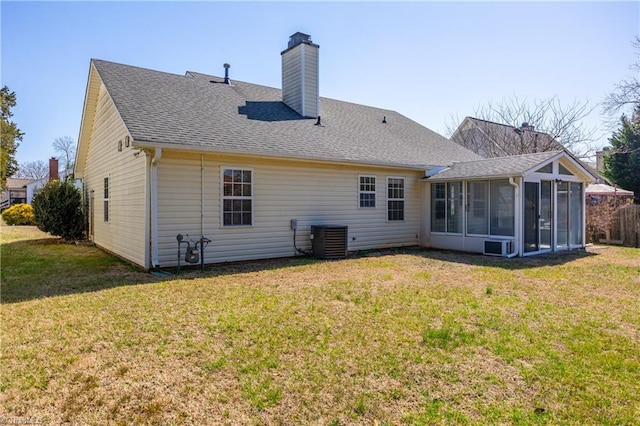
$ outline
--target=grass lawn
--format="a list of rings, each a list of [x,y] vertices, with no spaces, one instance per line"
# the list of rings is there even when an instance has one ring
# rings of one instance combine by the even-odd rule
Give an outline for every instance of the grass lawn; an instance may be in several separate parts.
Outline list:
[[[204,274],[195,271],[160,279],[137,270],[93,247],[64,244],[29,227],[2,227],[2,338],[0,418],[10,420],[31,418],[49,424],[318,424],[322,425],[379,424],[638,424],[640,413],[640,250],[597,246],[581,252],[512,260],[438,251],[400,250],[330,262],[303,258],[212,267]]]

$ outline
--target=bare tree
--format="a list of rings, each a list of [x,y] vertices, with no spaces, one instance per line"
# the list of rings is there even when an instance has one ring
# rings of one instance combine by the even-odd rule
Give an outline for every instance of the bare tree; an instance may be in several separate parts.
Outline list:
[[[56,138],[53,144],[54,151],[59,154],[65,171],[69,172],[73,169],[76,151],[76,143],[73,138],[68,136]]]
[[[593,157],[596,128],[586,128],[582,120],[596,108],[589,105],[588,101],[574,101],[568,104],[562,104],[556,96],[548,99],[530,101],[514,97],[495,103],[490,102],[474,111],[473,124],[463,128],[453,127],[452,122],[446,126],[451,139],[484,157],[496,157],[548,151],[564,148],[580,158]]]
[[[630,106],[632,110],[636,108],[640,107],[640,79],[638,75],[640,72],[640,37],[636,37],[632,44],[636,48],[637,52],[636,62],[629,67],[634,71],[635,76],[630,79],[623,80],[616,85],[615,90],[606,97],[603,103],[604,112],[608,114],[614,115]]]
[[[36,161],[27,162],[20,165],[17,174],[16,172],[16,177],[26,179],[38,180],[43,179],[49,176],[49,169],[47,163],[41,160]]]

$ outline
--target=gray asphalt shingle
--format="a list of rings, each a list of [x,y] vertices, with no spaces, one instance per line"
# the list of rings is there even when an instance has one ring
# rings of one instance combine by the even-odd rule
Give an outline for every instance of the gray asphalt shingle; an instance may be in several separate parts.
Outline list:
[[[320,97],[322,126],[315,125],[317,119],[303,118],[283,103],[280,89],[236,81],[229,85],[223,84],[223,78],[190,72],[183,76],[94,59],[92,62],[135,142],[207,151],[262,155],[287,158],[298,158],[422,168],[437,165],[450,165],[454,161],[477,160],[479,156],[421,125],[394,111],[350,103],[327,98]],[[386,116],[386,124],[381,122]]]
[[[564,151],[550,151],[546,152],[505,157],[498,157],[473,161],[461,162],[454,163],[447,169],[429,178],[431,180],[448,180],[498,177],[521,176],[526,172],[546,161],[551,159]]]

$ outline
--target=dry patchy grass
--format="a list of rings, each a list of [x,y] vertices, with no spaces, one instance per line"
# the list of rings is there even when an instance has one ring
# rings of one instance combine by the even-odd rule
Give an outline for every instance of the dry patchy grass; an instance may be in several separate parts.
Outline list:
[[[70,262],[65,280],[48,273],[37,285],[50,289],[41,293],[16,289],[29,281],[16,275],[3,276],[3,298],[8,287],[9,302],[2,305],[2,418],[35,417],[57,424],[354,424],[512,423],[531,424],[584,423],[633,424],[640,416],[640,249],[595,248],[579,253],[509,260],[447,252],[403,250],[330,262],[297,259],[219,266],[203,274],[193,272],[163,280],[148,277],[91,247],[66,246],[80,266]],[[38,245],[38,232],[3,227],[3,271],[21,261],[5,252],[6,247],[38,250],[43,260],[57,244]],[[104,286],[74,270],[85,268],[80,259],[96,256]],[[44,260],[45,270],[57,267]]]

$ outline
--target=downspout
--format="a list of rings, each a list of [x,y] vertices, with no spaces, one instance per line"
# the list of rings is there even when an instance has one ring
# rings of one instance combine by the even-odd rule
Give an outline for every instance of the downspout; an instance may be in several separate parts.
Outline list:
[[[204,203],[205,195],[205,184],[204,161],[204,155],[201,155],[201,163],[200,167],[201,177],[201,236],[204,237],[205,225],[204,226],[205,210],[205,201]],[[204,255],[204,253],[201,254]]]
[[[512,258],[518,255],[521,255],[520,250],[521,219],[520,214],[521,210],[520,201],[519,185],[515,181],[513,177],[509,177],[509,184],[514,187],[514,208],[515,206],[514,219],[515,223],[514,224],[514,252],[507,255],[506,258]]]
[[[154,154],[151,161],[151,247],[152,267],[159,267],[158,252],[158,187],[157,183],[158,179],[157,174],[157,162],[162,158],[162,148],[155,148]]]
[[[582,245],[581,243],[583,249],[586,248],[586,186],[585,182],[582,182],[582,205],[581,203],[582,209]],[[618,202],[617,197],[618,196],[614,196],[615,203],[616,207]],[[614,192],[616,189],[614,186]]]

